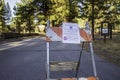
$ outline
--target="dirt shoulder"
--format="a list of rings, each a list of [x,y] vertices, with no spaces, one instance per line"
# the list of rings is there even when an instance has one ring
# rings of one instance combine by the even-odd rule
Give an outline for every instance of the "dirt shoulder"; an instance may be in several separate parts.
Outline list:
[[[105,44],[103,40],[104,39],[95,40],[93,41],[93,45],[95,54],[99,55],[101,58],[106,59],[106,60],[119,66],[120,66],[120,34],[116,34],[115,36],[114,34],[112,40],[111,40],[108,38]]]

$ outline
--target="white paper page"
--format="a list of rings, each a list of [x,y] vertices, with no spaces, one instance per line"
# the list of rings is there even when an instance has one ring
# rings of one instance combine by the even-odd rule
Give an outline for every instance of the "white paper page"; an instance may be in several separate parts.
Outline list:
[[[62,39],[63,43],[71,43],[80,44],[80,36],[79,29],[79,25],[75,23],[63,23],[62,28],[63,33],[62,34]]]

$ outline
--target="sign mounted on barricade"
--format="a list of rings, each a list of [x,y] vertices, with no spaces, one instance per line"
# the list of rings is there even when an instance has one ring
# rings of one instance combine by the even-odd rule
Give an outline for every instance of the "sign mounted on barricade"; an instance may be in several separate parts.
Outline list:
[[[62,41],[64,43],[73,43],[80,44],[82,42],[91,42],[92,40],[91,29],[87,28],[83,29],[80,29],[78,24],[76,23],[68,23],[64,22],[61,29],[61,27],[47,27],[46,34],[46,40],[49,41]]]
[[[65,43],[71,43],[80,44],[80,38],[79,25],[75,23],[65,23],[65,21],[62,25],[62,42]]]

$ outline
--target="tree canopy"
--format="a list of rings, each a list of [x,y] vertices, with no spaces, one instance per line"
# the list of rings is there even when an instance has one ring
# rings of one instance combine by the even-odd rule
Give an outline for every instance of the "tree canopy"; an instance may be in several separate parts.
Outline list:
[[[90,24],[94,24],[94,29],[95,28],[100,27],[102,22],[106,21],[107,22],[114,23],[115,25],[119,25],[120,21],[120,1],[118,0],[20,0],[22,1],[18,3],[17,2],[15,7],[14,5],[14,13],[15,17],[13,17],[11,25],[12,25],[11,27],[17,32],[32,32],[36,31],[34,30],[36,25],[44,25],[46,24],[46,20],[49,19],[51,22],[53,27],[54,26],[58,26],[64,21],[71,22],[84,23],[81,21],[89,21],[90,23]],[[0,18],[1,16],[0,25],[3,26],[4,26],[5,22],[6,18],[7,20],[6,22],[8,22],[10,17],[10,10],[8,2],[6,5],[4,4],[4,0],[0,1],[0,3],[3,5],[0,5]],[[7,10],[6,8],[5,10],[5,6],[6,6]],[[6,14],[5,12],[6,12],[8,13]],[[6,10],[8,11],[4,11]],[[4,16],[6,15],[6,17]]]
[[[7,26],[10,22],[11,18],[11,11],[10,7],[8,3],[5,4],[4,0],[1,0],[0,3],[0,34],[2,34],[4,32],[9,32],[10,29],[9,28],[11,27]]]

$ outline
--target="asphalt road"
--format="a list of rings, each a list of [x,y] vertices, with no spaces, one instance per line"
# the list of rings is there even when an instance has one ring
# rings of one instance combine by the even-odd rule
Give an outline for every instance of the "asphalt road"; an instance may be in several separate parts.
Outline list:
[[[36,37],[38,38],[33,38],[27,39],[20,41],[13,42],[2,44],[0,46],[0,80],[46,80],[46,41],[42,38]],[[63,44],[60,42],[54,42],[49,44],[53,47],[50,47],[51,52],[50,59],[52,61],[78,61],[79,55],[81,49],[80,49],[79,45],[69,44]],[[102,80],[120,80],[120,67],[119,67],[104,60],[95,55],[97,71],[99,79]],[[82,56],[79,72],[79,75],[77,76],[84,77],[91,76],[93,75],[92,71],[92,67],[91,62],[90,55],[89,53],[84,51],[83,55]],[[68,71],[66,72],[61,72],[59,73],[51,72],[51,77],[57,78],[62,77],[74,77],[75,73],[76,72]]]

